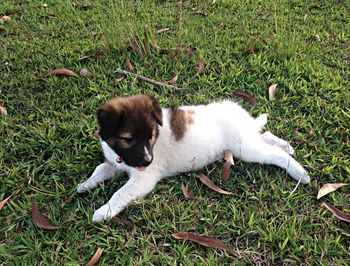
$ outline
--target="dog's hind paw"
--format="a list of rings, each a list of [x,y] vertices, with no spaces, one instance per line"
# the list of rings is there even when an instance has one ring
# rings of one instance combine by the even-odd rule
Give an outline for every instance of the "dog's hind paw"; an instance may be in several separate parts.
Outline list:
[[[105,204],[94,212],[92,220],[94,221],[92,222],[99,222],[104,220],[108,220],[112,218],[112,211],[109,205],[107,204]]]
[[[78,183],[77,189],[77,193],[82,193],[86,192],[87,188],[86,188],[84,183],[80,183],[79,185]]]
[[[260,116],[255,119],[255,120],[257,127],[261,129],[262,128],[267,124],[268,116],[267,114],[261,114]]]

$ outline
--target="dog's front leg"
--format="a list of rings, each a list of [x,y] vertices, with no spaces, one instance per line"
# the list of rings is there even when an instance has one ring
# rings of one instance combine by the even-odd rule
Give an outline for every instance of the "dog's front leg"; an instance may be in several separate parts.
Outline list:
[[[136,199],[141,198],[145,196],[152,191],[155,186],[160,179],[156,176],[134,175],[131,174],[131,176],[128,182],[116,192],[114,194],[108,202],[108,203],[104,205],[94,212],[93,219],[94,222],[97,222],[110,219],[118,214],[132,201]]]
[[[111,163],[105,162],[96,167],[95,170],[89,179],[84,182],[79,184],[77,187],[77,191],[78,193],[82,193],[86,191],[87,190],[92,189],[98,186],[98,184],[104,181],[112,178],[115,174],[117,170],[116,166],[112,165]]]

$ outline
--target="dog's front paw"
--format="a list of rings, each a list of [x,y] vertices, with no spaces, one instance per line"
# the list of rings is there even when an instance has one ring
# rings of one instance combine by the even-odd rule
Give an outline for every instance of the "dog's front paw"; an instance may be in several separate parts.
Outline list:
[[[115,216],[121,211],[122,211],[122,208],[114,208],[109,204],[107,203],[95,211],[92,219],[94,223],[95,222],[98,222],[106,220],[109,220]]]
[[[310,177],[304,169],[304,172],[299,176],[300,180],[301,183],[304,184],[309,184],[311,180]]]

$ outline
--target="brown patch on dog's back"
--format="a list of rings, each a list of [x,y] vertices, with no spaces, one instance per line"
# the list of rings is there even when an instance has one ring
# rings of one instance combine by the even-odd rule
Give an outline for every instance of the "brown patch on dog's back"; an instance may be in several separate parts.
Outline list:
[[[172,132],[173,136],[174,136],[176,141],[178,141],[182,139],[187,131],[188,125],[194,123],[193,117],[194,111],[192,110],[183,110],[175,107],[170,109],[170,125]]]

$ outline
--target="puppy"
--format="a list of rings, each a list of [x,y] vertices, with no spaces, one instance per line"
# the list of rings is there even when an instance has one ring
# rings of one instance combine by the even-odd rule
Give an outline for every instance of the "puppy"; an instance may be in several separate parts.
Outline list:
[[[260,133],[267,122],[267,115],[264,114],[255,119],[237,103],[227,100],[204,105],[162,109],[155,99],[146,95],[137,95],[125,98],[114,98],[103,105],[98,111],[98,121],[100,128],[100,141],[106,161],[96,168],[91,177],[77,188],[78,194],[94,188],[103,181],[112,178],[117,171],[126,171],[129,176],[128,182],[115,193],[108,203],[96,210],[93,216],[93,221],[100,221],[111,218],[118,214],[132,201],[138,198],[142,198],[153,190],[158,181],[165,177],[202,168],[208,164],[223,158],[225,150],[230,150],[234,157],[244,161],[275,165],[285,169],[292,178],[305,184],[310,182],[310,178],[302,166],[292,157],[294,150],[286,141],[277,137],[270,132]]]

